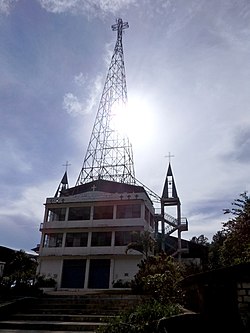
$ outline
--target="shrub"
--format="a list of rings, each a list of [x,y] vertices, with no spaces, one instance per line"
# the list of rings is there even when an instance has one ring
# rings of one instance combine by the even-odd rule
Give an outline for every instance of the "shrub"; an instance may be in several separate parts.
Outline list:
[[[118,280],[113,282],[113,288],[130,288],[131,286],[131,282],[129,281],[125,281],[121,279]]]
[[[100,326],[97,330],[98,333],[157,333],[157,324],[160,319],[164,317],[169,317],[178,314],[182,312],[181,307],[175,304],[170,304],[164,305],[156,300],[152,299],[142,303],[131,309],[126,311],[119,316],[111,319],[106,325]]]
[[[173,277],[170,271],[160,274],[148,275],[147,277],[143,278],[144,284],[145,282],[144,288],[146,292],[150,293],[154,299],[158,300],[159,302],[167,304],[168,303],[179,303],[183,301],[183,293],[178,280],[176,281]]]
[[[182,277],[182,268],[173,258],[169,256],[162,252],[159,256],[151,256],[146,259],[142,260],[139,265],[139,271],[131,282],[131,286],[132,290],[136,293],[145,293],[149,294],[154,298],[162,302],[167,303],[171,302],[173,303],[181,301],[182,295],[182,291],[179,283]]]
[[[37,276],[35,285],[39,288],[52,288],[56,287],[56,280],[52,278],[51,277],[47,278],[43,275],[38,275],[40,276]]]

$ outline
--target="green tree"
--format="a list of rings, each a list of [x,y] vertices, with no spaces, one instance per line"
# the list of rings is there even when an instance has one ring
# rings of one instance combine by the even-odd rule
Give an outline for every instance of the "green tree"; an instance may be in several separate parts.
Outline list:
[[[209,246],[209,269],[217,269],[223,267],[223,263],[221,259],[221,253],[223,244],[226,238],[226,233],[224,230],[220,230],[222,231],[219,231],[213,236],[211,244]]]
[[[250,199],[246,191],[240,194],[239,198],[234,200],[231,209],[225,209],[224,212],[226,214],[231,214],[232,218],[227,222],[223,224],[223,230],[225,234],[225,238],[222,245],[220,252],[220,257],[221,263],[225,266],[246,262],[250,262]]]
[[[191,242],[202,245],[207,246],[209,245],[209,242],[207,236],[206,238],[203,234],[197,237],[195,236],[190,239]]]
[[[13,253],[11,260],[6,264],[4,271],[4,275],[2,280],[2,284],[9,288],[14,285],[14,286],[18,287],[22,285],[30,285],[35,279],[37,263],[36,259],[28,255],[24,250],[20,250]]]
[[[180,286],[180,282],[182,278],[183,269],[181,265],[173,258],[164,253],[160,253],[159,255],[155,256],[150,256],[146,259],[142,260],[138,266],[139,270],[131,282],[131,287],[134,292],[145,293],[150,294],[154,298],[162,303],[176,303],[180,301],[182,297],[182,291]]]
[[[227,222],[223,223],[223,228],[214,235],[211,243],[209,246],[209,269],[215,269],[250,261],[250,199],[246,191],[239,195],[239,197],[232,202],[232,207],[223,210],[225,214],[230,214],[231,218]]]
[[[149,257],[149,255],[155,251],[157,247],[157,243],[153,237],[152,239],[152,233],[151,233],[148,231],[143,231],[138,235],[137,240],[132,242],[128,244],[126,250],[126,255],[129,251],[130,250],[135,250],[141,253],[147,258]]]

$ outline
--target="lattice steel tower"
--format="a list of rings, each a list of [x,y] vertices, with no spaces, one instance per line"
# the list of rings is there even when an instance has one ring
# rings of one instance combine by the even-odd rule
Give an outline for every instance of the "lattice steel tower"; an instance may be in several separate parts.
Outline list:
[[[112,25],[112,30],[117,32],[117,39],[105,83],[93,128],[89,143],[80,174],[75,186],[99,179],[103,179],[131,184],[135,184],[135,177],[134,168],[132,147],[127,136],[118,132],[114,120],[118,113],[124,111],[127,104],[127,93],[125,71],[122,38],[123,30],[129,27],[128,23],[119,18],[116,24]]]

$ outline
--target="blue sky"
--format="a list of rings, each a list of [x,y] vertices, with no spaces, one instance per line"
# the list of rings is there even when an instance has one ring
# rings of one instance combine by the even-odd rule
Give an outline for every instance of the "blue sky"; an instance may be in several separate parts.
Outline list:
[[[166,156],[170,152],[175,156],[171,161],[177,189],[182,205],[182,215],[189,219],[189,231],[182,235],[186,239],[203,234],[210,239],[222,226],[228,217],[223,214],[223,208],[231,208],[231,203],[241,192],[249,190],[250,132],[250,61],[250,4],[248,0],[45,0],[0,0],[0,112],[1,166],[0,245],[31,250],[40,240],[39,226],[43,219],[45,198],[54,195],[65,169],[63,165],[67,160],[71,165],[68,170],[70,186],[74,186],[81,168],[116,38],[110,27],[119,16],[130,24],[123,37],[128,95],[128,99],[136,105],[137,130],[130,133],[133,146],[136,178],[161,196],[168,163]]]

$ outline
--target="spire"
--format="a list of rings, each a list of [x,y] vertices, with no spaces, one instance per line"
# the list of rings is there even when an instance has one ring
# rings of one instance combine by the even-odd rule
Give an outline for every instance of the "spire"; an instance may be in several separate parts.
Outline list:
[[[55,197],[59,197],[62,193],[64,191],[69,188],[67,173],[67,170],[66,170],[59,185],[57,190],[54,196]]]
[[[132,147],[128,139],[125,135],[121,135],[115,127],[114,123],[114,119],[117,113],[123,111],[127,103],[127,93],[125,72],[122,39],[123,30],[129,27],[128,23],[119,18],[116,23],[112,26],[112,30],[117,32],[117,38],[113,54],[104,86],[95,121],[89,143],[80,174],[75,186],[99,179],[103,179],[131,184],[135,183],[133,156]]]
[[[162,195],[162,200],[167,202],[168,201],[170,202],[175,201],[179,201],[179,199],[176,188],[173,174],[172,171],[171,164],[169,161],[169,164],[165,182]]]

